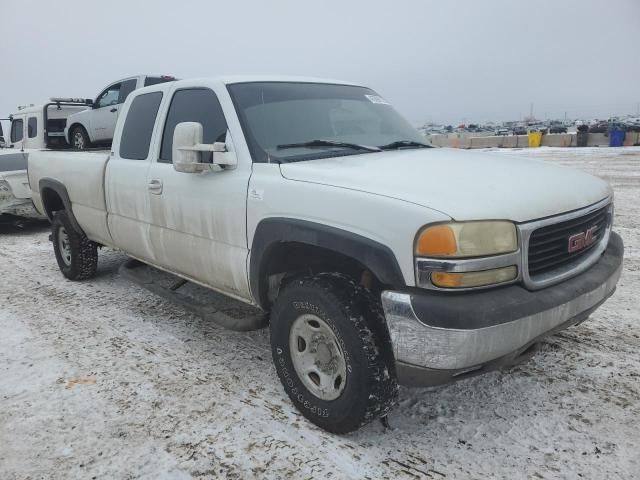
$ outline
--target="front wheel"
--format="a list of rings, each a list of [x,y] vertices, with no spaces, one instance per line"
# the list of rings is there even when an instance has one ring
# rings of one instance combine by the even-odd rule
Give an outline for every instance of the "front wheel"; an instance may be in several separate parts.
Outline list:
[[[72,143],[73,148],[80,150],[85,150],[91,147],[91,143],[87,133],[83,127],[77,125],[72,131],[71,137]]]
[[[52,238],[55,256],[60,269],[64,276],[71,280],[84,280],[93,277],[97,270],[97,263],[98,259],[97,244],[91,241],[82,233],[77,231],[74,227],[66,211],[62,210],[57,212],[53,218],[52,227]]]
[[[393,359],[389,341],[384,329],[382,313],[367,291],[347,278],[336,274],[321,274],[292,281],[280,293],[272,311],[270,324],[272,353],[278,375],[288,395],[301,413],[318,426],[333,433],[345,433],[353,431],[388,412],[396,398],[398,389],[393,370]]]

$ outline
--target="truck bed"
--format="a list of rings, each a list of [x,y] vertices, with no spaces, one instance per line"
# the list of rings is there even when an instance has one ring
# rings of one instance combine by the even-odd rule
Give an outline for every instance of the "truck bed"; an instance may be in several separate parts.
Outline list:
[[[51,212],[45,212],[42,200],[42,192],[46,189],[54,191],[58,188],[65,188],[74,214],[79,223],[86,226],[93,240],[103,243],[108,243],[110,239],[107,228],[106,219],[106,207],[104,181],[105,167],[109,157],[109,151],[89,152],[49,151],[38,151],[30,153],[28,176],[32,191],[33,203],[38,211],[49,216]]]

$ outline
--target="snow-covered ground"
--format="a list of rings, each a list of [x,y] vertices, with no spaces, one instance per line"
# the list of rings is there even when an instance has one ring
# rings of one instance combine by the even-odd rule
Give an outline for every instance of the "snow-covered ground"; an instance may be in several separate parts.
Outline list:
[[[585,323],[546,341],[533,360],[508,372],[496,372],[448,386],[429,389],[401,389],[399,403],[389,416],[391,430],[376,422],[349,436],[332,436],[311,425],[294,410],[282,390],[271,362],[267,331],[240,333],[224,331],[120,278],[116,270],[126,257],[114,252],[102,252],[97,279],[77,284],[62,279],[54,260],[46,226],[0,230],[0,479],[137,478],[157,479],[218,478],[390,478],[638,478],[640,470],[640,160],[640,148],[499,150],[500,155],[526,155],[587,170],[612,182],[616,196],[616,228],[626,243],[625,269],[617,293]]]

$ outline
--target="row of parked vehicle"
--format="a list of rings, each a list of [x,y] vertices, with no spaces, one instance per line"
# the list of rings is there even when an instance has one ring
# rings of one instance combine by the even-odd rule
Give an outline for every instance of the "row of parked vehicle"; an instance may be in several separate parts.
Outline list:
[[[188,280],[259,309],[263,323],[240,317],[232,326],[244,330],[269,325],[272,356],[276,373],[295,407],[310,421],[331,432],[346,433],[387,414],[399,395],[398,385],[431,386],[458,380],[528,360],[540,339],[581,322],[613,293],[622,269],[623,243],[613,231],[613,192],[607,182],[586,173],[526,159],[432,147],[380,94],[362,85],[318,79],[264,76],[220,78],[163,82],[132,91],[121,105],[110,152],[34,151],[28,157],[28,178],[23,180],[38,213],[51,220],[53,252],[61,273],[71,281],[88,280],[96,274],[100,247],[112,248],[183,279],[165,290],[168,298]],[[105,91],[94,103],[103,108],[103,97],[119,102],[121,95]]]
[[[502,127],[495,130],[494,133],[495,136],[520,135],[526,135],[531,132],[541,132],[545,134],[554,134],[567,133],[568,130],[566,126],[559,124],[552,124],[548,126],[531,126],[533,127],[518,126],[511,128]]]

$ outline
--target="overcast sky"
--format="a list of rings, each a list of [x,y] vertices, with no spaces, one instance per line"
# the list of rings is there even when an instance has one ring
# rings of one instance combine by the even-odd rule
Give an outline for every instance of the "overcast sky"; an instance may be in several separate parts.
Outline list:
[[[528,114],[531,102],[537,117],[603,118],[613,114],[636,113],[640,99],[640,1],[536,0],[531,2],[507,0],[462,1],[378,0],[297,0],[155,1],[118,0],[90,1],[0,0],[0,117],[13,112],[18,104],[40,103],[52,96],[95,97],[101,88],[115,79],[139,73],[170,73],[182,78],[223,74],[284,74],[336,78],[360,82],[375,89],[415,124],[430,120],[448,123],[516,119]]]

